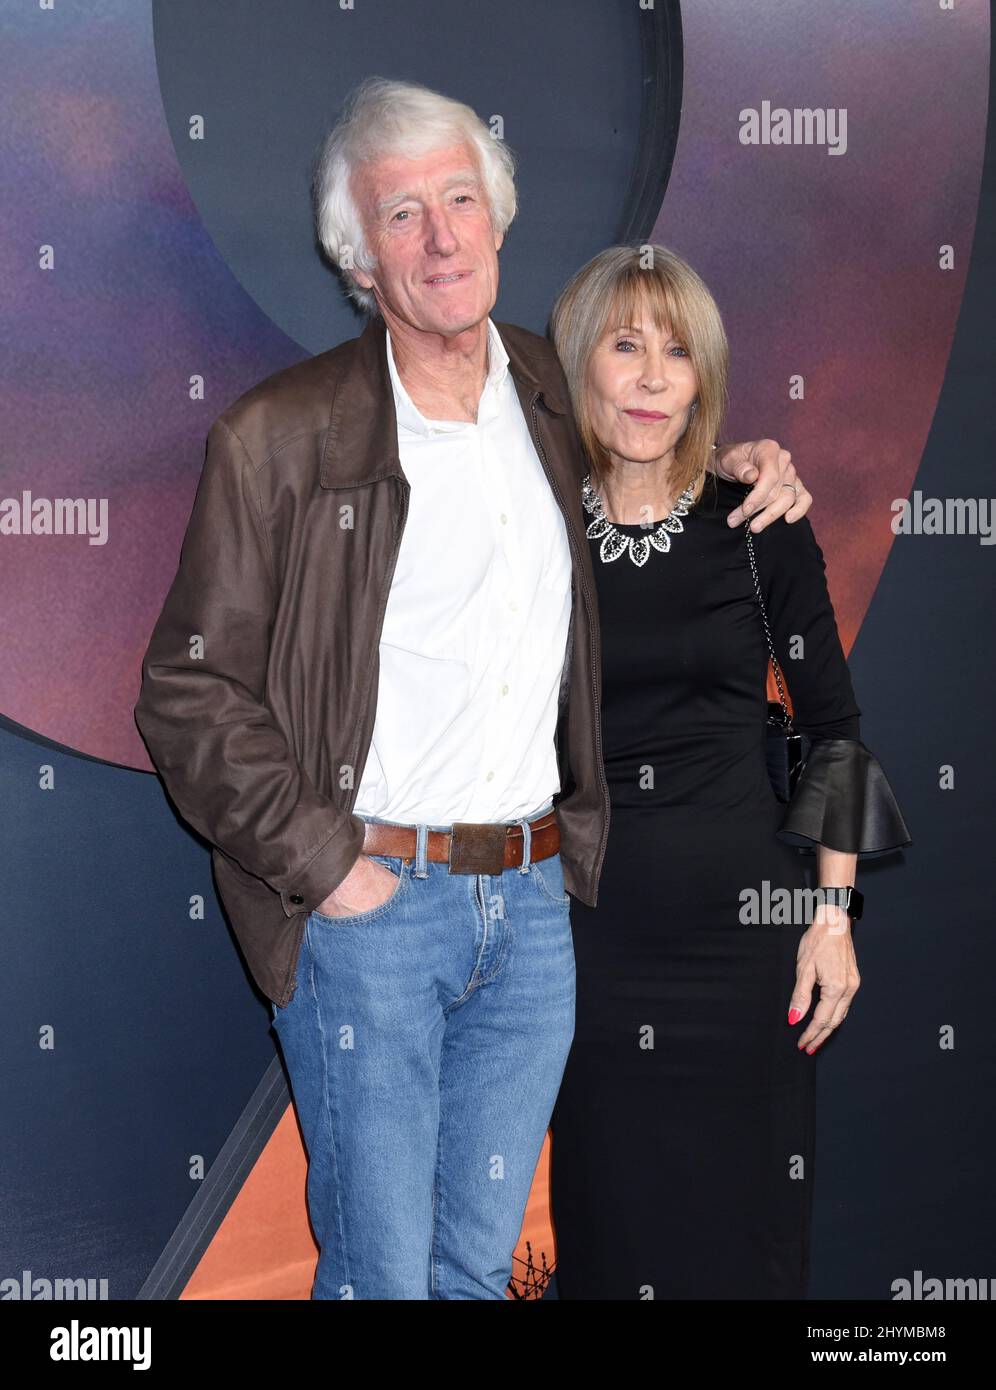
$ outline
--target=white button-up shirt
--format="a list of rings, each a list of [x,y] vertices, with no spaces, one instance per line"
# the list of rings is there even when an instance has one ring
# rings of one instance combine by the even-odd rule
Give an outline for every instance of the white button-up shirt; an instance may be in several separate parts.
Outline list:
[[[547,804],[560,788],[555,746],[559,693],[571,608],[571,556],[564,522],[534,447],[497,328],[488,320],[488,371],[475,422],[429,420],[416,408],[398,375],[388,332],[387,355],[396,408],[401,466],[410,484],[409,510],[388,601],[379,649],[380,669],[374,732],[354,807],[355,813],[409,824],[447,825],[455,821],[507,821],[521,818]]]

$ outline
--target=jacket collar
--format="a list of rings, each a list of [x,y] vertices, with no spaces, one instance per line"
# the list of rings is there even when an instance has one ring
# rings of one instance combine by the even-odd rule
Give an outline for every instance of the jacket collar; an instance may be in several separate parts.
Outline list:
[[[348,487],[368,484],[390,475],[405,478],[398,455],[397,420],[392,385],[387,360],[387,337],[384,319],[379,314],[371,318],[358,338],[351,341],[352,351],[343,370],[336,375],[319,483],[325,488]],[[563,381],[550,356],[530,351],[527,333],[511,324],[495,323],[508,357],[508,369],[515,380],[522,402],[529,393],[540,396],[549,410],[565,415],[567,406]]]

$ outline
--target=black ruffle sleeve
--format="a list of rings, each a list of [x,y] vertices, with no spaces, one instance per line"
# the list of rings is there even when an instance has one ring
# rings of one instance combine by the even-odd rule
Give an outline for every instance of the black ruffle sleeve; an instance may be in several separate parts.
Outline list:
[[[883,769],[873,754],[859,740],[840,738],[814,739],[777,834],[783,842],[815,850],[816,845],[870,859],[913,842]]]
[[[913,842],[885,773],[873,753],[861,742],[860,713],[839,636],[827,585],[825,558],[806,517],[792,525],[779,521],[754,537],[759,576],[765,597],[776,655],[791,698],[794,727],[809,740],[805,760],[776,834],[781,841],[812,852],[818,845],[862,858],[876,857]]]

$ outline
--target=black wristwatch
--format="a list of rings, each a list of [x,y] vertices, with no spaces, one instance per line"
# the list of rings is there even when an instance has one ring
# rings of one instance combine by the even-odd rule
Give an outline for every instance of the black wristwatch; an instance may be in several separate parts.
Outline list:
[[[864,895],[853,886],[841,887],[826,886],[819,891],[826,895],[824,900],[826,905],[839,906],[854,920],[860,919],[862,915],[864,902]]]

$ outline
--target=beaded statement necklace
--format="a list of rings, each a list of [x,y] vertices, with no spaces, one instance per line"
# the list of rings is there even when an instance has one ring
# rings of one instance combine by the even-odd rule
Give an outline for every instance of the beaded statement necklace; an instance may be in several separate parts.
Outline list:
[[[685,530],[680,518],[687,515],[694,494],[691,486],[681,493],[670,512],[649,534],[637,537],[623,535],[605,516],[601,500],[591,485],[589,473],[583,481],[582,500],[585,510],[594,518],[587,527],[586,534],[591,539],[602,538],[599,553],[603,562],[611,562],[628,550],[633,564],[643,567],[649,556],[651,548],[666,554],[671,547],[671,536]]]

